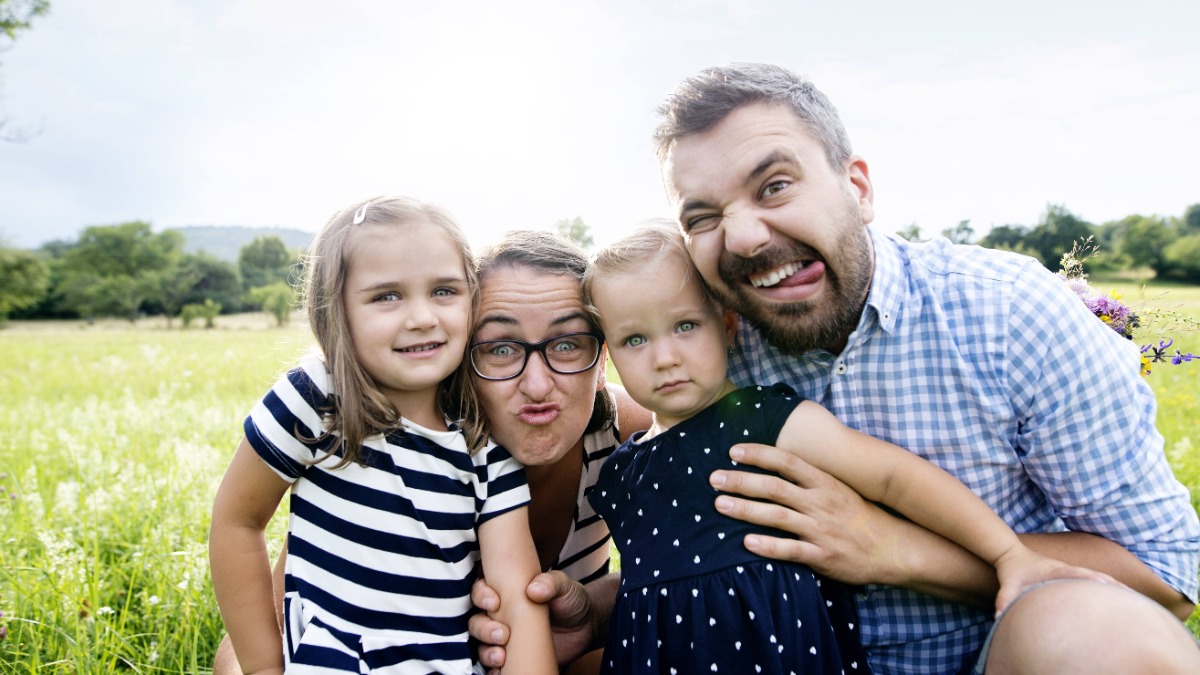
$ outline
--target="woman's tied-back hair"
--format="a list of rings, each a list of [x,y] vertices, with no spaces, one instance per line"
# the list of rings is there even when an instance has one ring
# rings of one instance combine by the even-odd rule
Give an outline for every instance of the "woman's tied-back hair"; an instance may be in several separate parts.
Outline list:
[[[310,324],[332,379],[332,409],[325,411],[326,433],[336,436],[329,454],[342,453],[334,469],[359,460],[362,443],[371,436],[398,427],[401,414],[380,390],[359,362],[352,343],[344,300],[344,292],[349,262],[347,256],[348,244],[359,227],[393,227],[397,237],[406,236],[416,226],[431,225],[443,231],[459,251],[467,284],[473,295],[477,284],[470,247],[461,229],[447,212],[436,206],[401,196],[380,196],[363,203],[350,206],[334,214],[317,235],[305,260],[304,301]],[[466,380],[465,363],[440,384],[438,400],[444,414],[454,420],[459,416],[462,393]],[[479,446],[467,444],[474,450]]]
[[[699,285],[705,298],[719,311],[720,305],[703,282],[687,250],[685,242],[677,223],[669,219],[655,218],[643,222],[630,234],[603,248],[594,256],[582,282],[582,289],[585,306],[598,323],[600,314],[594,304],[594,286],[597,280],[607,275],[627,273],[643,270],[649,262],[669,257],[679,262],[684,274],[677,281],[681,287],[693,282]],[[670,283],[670,280],[664,279],[661,283]]]
[[[852,151],[848,137],[837,111],[828,98],[808,80],[776,65],[753,63],[734,63],[726,66],[709,68],[683,81],[657,110],[663,119],[653,135],[655,150],[660,160],[665,160],[673,143],[680,138],[702,133],[715,126],[736,109],[754,103],[767,103],[783,105],[791,109],[823,147],[829,164],[836,170],[841,170]]]
[[[492,272],[503,268],[523,267],[542,273],[566,276],[580,284],[588,266],[587,254],[576,243],[562,236],[545,231],[529,230],[508,231],[502,239],[486,250],[476,261],[480,286]],[[464,431],[469,439],[475,434],[488,435],[489,427],[472,386],[464,406]],[[615,414],[614,406],[605,391],[598,391],[595,397],[592,414],[584,433],[591,433],[612,424]],[[601,336],[598,325],[586,311],[590,330]],[[480,293],[475,293],[475,304],[478,308]],[[595,367],[604,368],[603,360]]]

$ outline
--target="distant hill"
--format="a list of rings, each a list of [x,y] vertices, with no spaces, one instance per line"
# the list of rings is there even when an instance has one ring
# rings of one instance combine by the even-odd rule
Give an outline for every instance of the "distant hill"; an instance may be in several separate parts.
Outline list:
[[[253,241],[255,237],[274,236],[279,237],[289,249],[307,248],[315,233],[294,229],[261,227],[225,226],[185,226],[187,227],[168,228],[182,233],[185,239],[184,253],[193,253],[203,251],[221,260],[236,264],[241,248]]]

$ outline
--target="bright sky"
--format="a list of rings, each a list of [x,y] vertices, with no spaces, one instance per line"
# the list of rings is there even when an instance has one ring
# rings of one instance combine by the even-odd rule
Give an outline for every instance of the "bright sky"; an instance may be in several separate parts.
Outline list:
[[[1002,223],[1033,224],[1050,201],[1097,223],[1134,214],[1178,215],[1200,199],[1200,48],[1195,37],[1200,5],[1196,0],[1008,0],[1001,2],[843,0],[577,0],[420,2],[373,0],[52,0],[51,12],[0,55],[0,108],[12,124],[41,130],[24,144],[0,143],[0,239],[29,248],[51,239],[75,238],[84,226],[147,219],[158,229],[187,225],[283,226],[315,231],[336,209],[379,193],[407,194],[442,204],[457,216],[475,244],[487,244],[506,228],[547,228],[560,219],[581,216],[602,245],[647,217],[669,214],[648,138],[656,124],[655,108],[678,81],[705,67],[735,61],[772,61],[811,77],[839,107],[856,152],[868,160],[876,191],[877,226],[892,231],[915,221],[929,235],[969,218],[978,232]]]

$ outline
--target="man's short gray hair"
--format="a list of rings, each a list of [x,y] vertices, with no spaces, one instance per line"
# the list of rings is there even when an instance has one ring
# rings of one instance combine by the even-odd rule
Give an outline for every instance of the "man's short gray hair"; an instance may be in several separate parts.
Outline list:
[[[851,154],[850,143],[837,111],[828,98],[807,79],[777,65],[754,63],[734,63],[730,65],[710,68],[683,81],[657,110],[663,119],[654,135],[655,150],[660,160],[664,160],[676,139],[708,131],[736,109],[754,103],[780,104],[789,107],[822,145],[831,166],[840,170]]]

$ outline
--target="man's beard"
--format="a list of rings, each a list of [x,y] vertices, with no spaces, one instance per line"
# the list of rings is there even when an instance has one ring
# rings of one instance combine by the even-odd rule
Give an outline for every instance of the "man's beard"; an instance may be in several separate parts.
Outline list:
[[[842,232],[831,253],[835,257],[831,262],[809,246],[789,239],[785,245],[769,249],[751,258],[743,258],[727,251],[722,253],[717,270],[725,287],[712,289],[726,307],[739,313],[775,347],[795,356],[816,349],[839,351],[857,326],[864,304],[872,273],[872,249],[855,203],[847,212]],[[747,276],[765,272],[797,259],[825,262],[825,280],[829,291],[824,299],[777,303],[765,302],[746,285]]]

